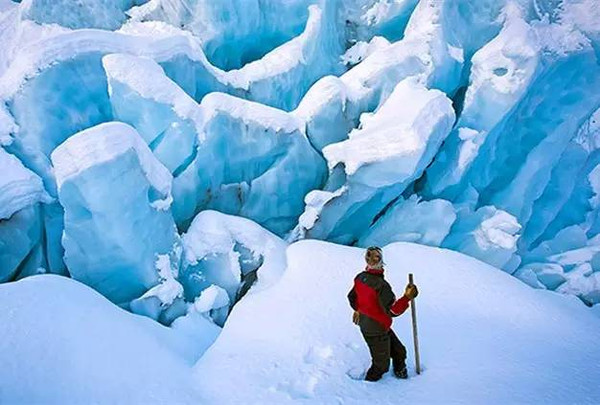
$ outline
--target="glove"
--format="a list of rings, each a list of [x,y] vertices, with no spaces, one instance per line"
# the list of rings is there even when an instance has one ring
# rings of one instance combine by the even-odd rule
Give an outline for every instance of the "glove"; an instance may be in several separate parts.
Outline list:
[[[359,324],[359,312],[355,311],[354,312],[352,318],[353,323],[357,325]]]
[[[409,300],[411,300],[417,297],[419,292],[418,291],[417,286],[413,284],[408,284],[406,287],[404,296],[405,295]]]

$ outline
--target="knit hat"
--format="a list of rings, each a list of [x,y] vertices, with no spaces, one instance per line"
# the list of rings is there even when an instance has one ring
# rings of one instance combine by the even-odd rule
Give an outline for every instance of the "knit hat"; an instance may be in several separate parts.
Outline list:
[[[370,246],[372,247],[367,248],[365,255],[365,259],[369,268],[376,269],[382,269],[385,263],[383,261],[383,253],[381,248],[374,246]]]

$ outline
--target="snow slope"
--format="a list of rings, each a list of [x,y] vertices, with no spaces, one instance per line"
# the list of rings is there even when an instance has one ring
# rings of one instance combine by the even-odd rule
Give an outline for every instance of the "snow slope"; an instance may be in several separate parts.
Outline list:
[[[21,281],[0,285],[0,382],[0,404],[54,403],[58,404],[111,403],[192,403],[198,396],[191,383],[187,364],[199,355],[189,350],[202,344],[198,339],[195,343],[147,318],[125,312],[93,290],[74,280],[54,275],[28,277]]]
[[[368,367],[368,353],[357,328],[352,323],[346,296],[355,273],[361,270],[363,250],[317,241],[300,241],[287,249],[288,266],[280,281],[266,290],[252,291],[235,306],[218,340],[192,368],[209,333],[190,335],[187,327],[166,328],[151,320],[125,312],[89,288],[71,279],[51,275],[33,276],[17,282],[0,285],[0,357],[0,403],[149,403],[264,404],[293,402],[327,404],[376,402],[380,404],[415,403],[598,403],[600,399],[600,350],[596,341],[600,333],[598,317],[575,297],[531,289],[512,276],[464,255],[447,250],[406,243],[396,243],[384,248],[388,279],[399,293],[411,270],[419,286],[418,313],[423,375],[414,376],[409,312],[396,319],[394,329],[408,348],[410,379],[402,382],[387,374],[379,384],[353,380],[348,374],[357,376]]]
[[[600,350],[596,341],[600,333],[600,324],[591,311],[575,298],[531,289],[509,275],[469,257],[451,251],[405,243],[392,244],[384,249],[388,279],[398,293],[405,286],[408,272],[413,272],[421,292],[417,302],[423,374],[415,377],[409,312],[396,319],[394,329],[408,349],[411,378],[405,382],[386,375],[380,383],[356,382],[346,374],[357,375],[369,366],[368,353],[357,328],[351,323],[351,311],[345,298],[354,276],[362,267],[362,250],[313,241],[301,241],[288,248],[288,269],[279,283],[269,290],[245,298],[233,311],[219,339],[197,364],[195,370],[196,385],[212,403],[283,403],[290,402],[330,404],[390,403],[599,403],[600,397]]]

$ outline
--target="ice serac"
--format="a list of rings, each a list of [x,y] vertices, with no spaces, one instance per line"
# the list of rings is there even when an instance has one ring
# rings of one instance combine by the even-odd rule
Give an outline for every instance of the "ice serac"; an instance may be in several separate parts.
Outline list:
[[[195,214],[202,209],[211,208],[249,218],[282,235],[293,227],[302,211],[304,194],[323,183],[326,170],[324,160],[312,147],[304,134],[304,122],[295,116],[280,110],[222,93],[210,93],[199,105],[165,75],[163,69],[155,62],[149,59],[125,55],[109,55],[102,60],[107,73],[113,112],[116,118],[135,127],[158,158],[173,174],[173,215],[179,227],[185,230]]]
[[[405,241],[432,246],[440,246],[445,237],[449,234],[452,225],[456,218],[455,209],[450,201],[439,199],[428,201],[420,201],[418,197],[414,195],[407,199],[400,198],[361,238],[358,243],[359,246],[383,246],[393,242]]]
[[[283,240],[249,220],[208,210],[198,214],[187,231],[182,237],[184,249],[183,269],[179,279],[184,287],[186,299],[190,301],[196,301],[196,312],[209,312],[226,306],[227,310],[249,291],[257,291],[268,287],[273,284],[280,278],[285,267],[285,249],[287,245]],[[227,293],[227,304],[214,304],[223,301],[222,297],[218,299],[218,291],[208,292],[203,296],[205,290],[211,288],[216,285]]]
[[[363,115],[361,128],[350,133],[349,140],[327,146],[323,151],[330,167],[330,178],[325,190],[309,193],[306,198],[307,207],[295,234],[349,244],[355,242],[368,228],[376,217],[415,180],[420,176],[453,126],[455,116],[450,100],[440,91],[427,89],[413,77],[399,83],[379,110],[372,115]]]
[[[443,28],[444,20],[444,3],[435,1],[422,1],[416,7],[407,26],[405,38],[389,45],[381,44],[360,63],[342,75],[336,80],[329,77],[323,78],[310,88],[297,110],[298,114],[307,119],[307,135],[319,149],[331,143],[345,139],[348,129],[357,127],[361,113],[376,111],[382,105],[399,82],[410,76],[417,76],[426,87],[439,89],[452,95],[459,85],[463,64],[462,49],[449,47]],[[328,104],[322,100],[332,100]]]
[[[248,101],[220,93],[212,93],[204,98],[201,104],[205,113],[203,132],[207,139],[199,146],[196,158],[198,171],[208,186],[200,191],[199,196],[205,200],[201,207],[249,218],[275,233],[281,236],[293,228],[303,210],[303,198],[309,191],[319,187],[323,184],[326,173],[325,161],[312,147],[303,132],[303,122],[291,114],[257,103]]]
[[[322,2],[322,6],[313,5],[309,7],[309,17],[303,33],[270,52],[260,59],[246,65],[238,71],[229,72],[236,75],[242,89],[249,93],[249,99],[289,111],[296,107],[311,85],[324,75],[333,74],[337,75],[343,73],[343,67],[340,61],[340,57],[343,53],[343,39],[336,12],[337,1]]]
[[[89,28],[96,28],[112,30],[117,29],[126,19],[125,11],[134,6],[143,3],[148,0],[80,0],[74,5],[70,0],[24,0],[21,4],[21,11],[24,18],[30,19],[40,24],[58,24],[72,29]]]
[[[41,179],[31,171],[24,167],[18,159],[0,147],[0,166],[3,170],[0,174],[0,282],[8,281],[21,274],[23,275],[35,272],[41,267],[45,267],[44,258],[40,255],[43,243],[42,230],[41,203],[50,203],[52,200],[44,189]]]
[[[540,56],[540,47],[533,29],[517,14],[511,14],[507,19],[501,33],[475,53],[471,60],[472,66],[468,85],[461,114],[456,126],[441,149],[433,164],[427,171],[426,192],[431,195],[446,197],[453,199],[457,197],[456,186],[463,178],[489,134],[516,105],[527,91],[539,70]]]
[[[224,87],[211,89],[213,91],[224,91],[245,98],[289,111],[295,108],[310,86],[322,76],[330,74],[340,75],[344,69],[338,58],[344,53],[343,29],[337,15],[337,0],[308,7],[308,17],[303,31],[256,59],[236,69],[224,70],[212,65],[203,53],[201,58],[191,67],[191,71],[197,70],[192,77],[212,77]],[[210,6],[202,2],[197,6],[201,9],[207,8],[222,9],[230,7],[221,3]],[[199,89],[193,97],[199,101],[207,93],[206,89]],[[135,31],[141,23],[134,23],[129,27],[125,25],[124,30],[128,32]],[[291,8],[298,10],[298,5],[286,4],[283,9]],[[268,3],[261,2],[260,6],[266,6],[268,10],[260,11],[270,13]],[[238,49],[243,49],[239,43],[234,42],[230,45]],[[202,33],[201,37],[212,36],[210,30]],[[252,9],[255,4],[251,3],[242,7]],[[174,69],[167,69],[169,76],[173,74],[168,70],[178,70],[179,66]],[[139,16],[141,20],[154,18]],[[251,40],[253,41],[260,37],[260,33]],[[279,10],[285,15],[290,11]],[[231,21],[237,19],[231,15]]]
[[[135,299],[160,281],[156,266],[158,255],[167,254],[173,249],[177,236],[173,219],[168,209],[171,201],[171,176],[167,169],[157,161],[142,139],[134,129],[123,123],[112,122],[99,125],[81,132],[71,137],[57,148],[51,155],[57,180],[59,200],[65,211],[63,243],[65,250],[65,260],[72,277],[91,286],[113,301],[121,303]]]
[[[157,158],[173,175],[173,194],[174,200],[171,208],[176,222],[179,226],[186,226],[196,213],[197,199],[200,194],[202,174],[208,177],[209,173],[199,173],[196,160],[197,148],[202,136],[202,110],[198,104],[167,76],[159,64],[150,59],[124,54],[112,54],[104,57],[102,62],[108,79],[108,86],[112,110],[115,118],[133,126],[149,146]]]
[[[197,68],[198,77],[193,84],[205,92],[217,88],[214,75],[201,75],[200,68],[205,66],[201,62],[203,55],[200,47],[183,32],[173,28],[169,31],[151,30],[152,27],[140,27],[136,35],[96,30],[64,30],[28,43],[13,57],[13,62],[0,78],[0,97],[12,119],[11,142],[6,148],[43,179],[45,187],[52,196],[56,194],[54,178],[51,168],[49,156],[53,149],[75,133],[113,118],[107,88],[106,75],[101,62],[102,56],[108,53],[127,53],[146,56],[166,65],[177,61],[182,65],[178,72],[185,71],[188,63]]]

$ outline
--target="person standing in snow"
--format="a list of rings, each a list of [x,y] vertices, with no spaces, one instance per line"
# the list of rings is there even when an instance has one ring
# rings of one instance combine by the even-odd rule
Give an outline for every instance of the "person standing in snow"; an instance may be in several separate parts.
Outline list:
[[[391,328],[392,318],[403,314],[409,306],[410,301],[419,294],[416,285],[410,284],[406,286],[404,296],[397,300],[390,285],[384,278],[384,266],[382,250],[378,247],[369,247],[365,253],[366,269],[357,275],[354,280],[354,285],[348,295],[349,302],[354,311],[353,322],[358,325],[370,351],[372,363],[364,379],[368,381],[378,381],[389,369],[391,357],[394,375],[398,378],[406,379],[408,375],[405,362],[406,358],[406,349]]]

